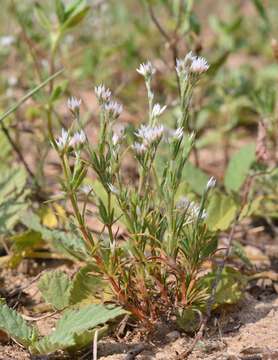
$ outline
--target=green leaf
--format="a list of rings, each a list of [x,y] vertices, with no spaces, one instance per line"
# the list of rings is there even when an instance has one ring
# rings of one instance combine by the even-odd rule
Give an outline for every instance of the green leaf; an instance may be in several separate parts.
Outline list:
[[[49,234],[47,239],[51,241],[55,249],[69,258],[75,260],[80,260],[82,261],[91,259],[87,251],[86,246],[82,238],[78,236],[73,233],[57,230],[53,230]]]
[[[48,272],[41,277],[38,283],[38,287],[42,295],[46,302],[50,303],[55,309],[59,310],[63,309],[69,305],[69,300],[72,282],[65,273],[59,270]]]
[[[228,304],[234,304],[238,302],[241,298],[245,287],[247,283],[247,277],[240,272],[230,267],[225,267],[221,275],[220,280],[217,286],[216,290],[215,301],[213,307],[216,308],[221,305]],[[214,282],[216,274],[216,270],[204,276],[201,280],[202,286],[207,286],[211,293],[211,288]]]
[[[85,260],[90,258],[86,250],[86,247],[83,240],[72,232],[68,232],[57,230],[51,230],[41,225],[39,217],[35,214],[30,212],[26,212],[21,218],[21,222],[28,228],[41,233],[43,240],[51,242],[55,249],[64,255],[71,259],[76,260]]]
[[[84,6],[83,7],[87,5],[87,1],[85,0],[72,0],[66,7],[65,12],[66,18],[67,18],[72,15],[74,11],[82,6]]]
[[[219,230],[224,230],[228,228],[234,219],[237,211],[237,206],[232,197],[223,194],[216,190],[211,197],[207,210],[208,214],[206,221],[210,230],[214,231]]]
[[[267,12],[266,11],[266,7],[261,0],[252,0],[253,3],[262,19],[264,20],[267,25],[271,25],[270,24]]]
[[[56,86],[52,92],[50,99],[50,102],[53,103],[61,97],[61,96],[65,91],[67,87],[68,83],[68,81],[65,81],[60,84]]]
[[[63,1],[61,0],[55,0],[55,2],[56,14],[59,20],[59,21],[61,25],[64,21],[66,17],[65,11],[65,7]]]
[[[200,195],[202,195],[209,179],[209,176],[189,162],[187,162],[184,168],[183,173],[183,180],[184,180],[189,184],[193,191]]]
[[[27,230],[22,233],[19,233],[15,235],[10,238],[13,244],[12,247],[13,251],[20,252],[18,251],[23,251],[34,248],[36,245],[41,244],[42,239],[41,234],[35,231],[31,230]]]
[[[6,305],[0,303],[0,330],[4,331],[11,337],[21,344],[26,347],[30,346],[38,337],[37,330],[33,327],[28,325],[26,321],[22,317],[21,315],[14,310],[10,308]]]
[[[80,335],[76,335],[74,336],[74,340],[76,345],[73,346],[68,348],[69,353],[70,352],[75,351],[79,349],[83,348],[89,345],[93,341],[95,334],[96,330],[98,330],[98,337],[97,335],[98,340],[102,337],[107,334],[108,328],[108,326],[104,326],[102,327],[97,329],[91,330],[86,331],[81,333]]]
[[[43,28],[48,31],[51,31],[51,23],[45,13],[44,10],[40,4],[36,3],[35,6],[34,11],[39,23],[42,27]]]
[[[21,216],[23,211],[25,211],[29,204],[26,201],[26,197],[29,191],[24,190],[26,183],[27,179],[27,175],[24,168],[20,166],[15,167],[5,170],[2,174],[0,182],[0,232],[5,233],[8,231],[10,231],[19,220]]]
[[[96,300],[98,298],[103,301],[108,299],[107,298],[103,299],[106,296],[107,297],[107,292],[105,292],[105,288],[107,288],[107,283],[97,275],[96,268],[93,264],[89,264],[79,270],[77,274],[75,275],[70,293],[70,303],[71,305],[79,303],[88,300],[95,303],[100,300]],[[111,298],[111,293],[110,295],[109,301]]]
[[[23,258],[29,255],[29,253],[33,251],[34,249],[42,244],[42,238],[40,233],[32,230],[27,230],[27,231],[20,233],[17,234],[11,237],[10,239],[12,243],[12,254],[11,258],[9,262],[10,266],[14,267],[18,265],[22,259]]]
[[[63,32],[79,24],[84,18],[87,14],[90,9],[91,8],[85,4],[88,2],[84,1],[81,1],[79,5],[75,7],[73,11],[69,12],[69,10],[66,11],[66,15],[67,19],[66,20],[63,24],[62,29],[61,27],[61,32]]]
[[[201,312],[196,309],[192,308],[188,308],[181,310],[177,315],[177,324],[181,329],[187,333],[192,333],[197,330],[200,324],[201,316]]]
[[[58,350],[62,350],[71,347],[76,347],[76,348],[84,346],[84,337],[81,344],[78,343],[81,335],[85,333],[88,335],[88,331],[93,329],[98,326],[106,323],[106,322],[126,313],[126,311],[119,307],[110,307],[99,304],[97,305],[93,304],[82,308],[78,310],[67,310],[62,317],[57,323],[56,329],[48,336],[46,336],[32,345],[31,349],[32,353],[47,354]],[[87,337],[87,343],[93,341]]]
[[[224,180],[224,184],[227,190],[236,192],[239,191],[245,180],[247,176],[252,165],[256,159],[255,150],[255,144],[248,144],[240,149],[236,154],[234,154],[229,163],[226,171]]]

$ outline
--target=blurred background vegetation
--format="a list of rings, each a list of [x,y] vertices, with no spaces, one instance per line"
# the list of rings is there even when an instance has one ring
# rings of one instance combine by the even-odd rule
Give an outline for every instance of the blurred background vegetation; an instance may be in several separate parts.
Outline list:
[[[154,85],[157,99],[160,103],[166,103],[170,111],[164,117],[165,124],[172,125],[177,109],[177,80],[174,74],[175,59],[191,51],[206,57],[211,65],[208,75],[199,85],[194,97],[191,117],[190,130],[195,131],[198,139],[191,167],[185,175],[185,182],[196,195],[208,179],[208,172],[223,181],[231,155],[238,149],[253,142],[257,135],[257,123],[263,120],[266,126],[270,153],[268,161],[273,166],[277,161],[277,108],[276,104],[278,71],[277,19],[278,9],[276,0],[233,0],[224,2],[220,0],[139,0],[73,0],[69,1],[2,0],[0,19],[0,109],[2,113],[16,102],[29,90],[60,69],[64,69],[63,73],[1,123],[0,144],[1,189],[0,194],[0,231],[4,238],[15,235],[22,226],[33,229],[21,216],[29,206],[42,217],[44,225],[51,228],[63,227],[64,207],[43,205],[57,190],[57,160],[53,156],[49,140],[49,129],[55,137],[61,125],[67,127],[71,120],[65,105],[67,96],[74,95],[83,100],[83,117],[90,139],[94,142],[98,127],[97,110],[93,89],[98,83],[104,83],[112,89],[126,109],[121,121],[131,127],[144,120],[147,107],[143,79],[134,71],[142,61],[151,60],[159,71]],[[265,187],[260,184],[260,196],[264,195],[264,210],[257,205],[254,212],[266,218],[269,223],[276,219],[277,191],[274,187],[277,172],[262,181]],[[5,249],[4,253],[9,253],[9,246],[3,239]],[[37,244],[42,239],[31,238]]]

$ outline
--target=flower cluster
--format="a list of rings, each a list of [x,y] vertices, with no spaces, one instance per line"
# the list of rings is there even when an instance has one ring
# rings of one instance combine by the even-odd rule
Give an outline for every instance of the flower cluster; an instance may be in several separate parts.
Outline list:
[[[177,208],[180,209],[185,210],[188,214],[190,221],[195,221],[198,217],[201,219],[206,219],[207,217],[207,213],[205,209],[201,210],[200,206],[194,202],[185,197],[182,197],[177,204]]]
[[[205,72],[209,69],[209,65],[207,61],[204,57],[198,56],[194,56],[192,52],[191,52],[186,55],[184,59],[177,59],[176,64],[176,71],[179,77],[184,76],[187,78],[190,74],[196,75],[200,75]]]
[[[109,101],[109,102],[105,104],[105,110],[107,113],[109,118],[116,119],[119,117],[123,110],[123,106],[115,101]]]
[[[146,153],[147,149],[147,147],[144,143],[140,143],[136,142],[132,145],[132,148],[135,152],[137,155],[142,156]]]
[[[86,136],[83,130],[78,131],[71,136],[68,131],[63,128],[62,131],[61,136],[56,140],[56,144],[60,151],[66,150],[67,146],[74,148],[76,148],[83,144],[86,140]]]
[[[68,107],[70,111],[74,114],[78,113],[80,109],[81,103],[82,102],[81,99],[77,99],[76,97],[72,97],[68,99],[67,104]]]
[[[123,110],[123,106],[115,101],[112,101],[111,98],[112,93],[111,93],[110,89],[106,88],[105,86],[101,84],[101,85],[95,87],[95,93],[99,103],[105,111],[107,113],[108,117],[114,120],[118,118],[122,112]]]
[[[137,72],[141,75],[145,77],[145,79],[149,79],[155,74],[156,70],[151,63],[151,62],[147,61],[149,62],[140,64],[139,68],[136,69]]]
[[[94,89],[96,96],[98,100],[101,105],[105,104],[110,101],[111,96],[111,92],[109,88],[107,88],[102,84],[97,86]]]
[[[135,133],[137,137],[141,138],[144,144],[148,146],[154,143],[157,143],[162,137],[164,130],[164,129],[163,125],[155,126],[146,125],[142,125]]]

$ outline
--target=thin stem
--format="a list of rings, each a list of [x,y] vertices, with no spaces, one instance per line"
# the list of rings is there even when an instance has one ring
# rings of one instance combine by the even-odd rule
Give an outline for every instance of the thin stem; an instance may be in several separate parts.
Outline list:
[[[51,81],[60,75],[64,70],[65,69],[62,69],[57,72],[46,79],[46,80],[30,91],[20,99],[17,103],[13,105],[4,113],[0,116],[0,122],[1,122],[10,115],[14,112],[24,103],[31,97],[41,89],[44,87]]]
[[[8,129],[5,127],[3,123],[1,123],[1,126],[2,130],[10,144],[18,156],[19,160],[21,161],[25,168],[28,173],[32,179],[35,183],[36,186],[38,186],[38,184],[34,174],[27,163],[19,147],[14,141],[11,136]]]
[[[110,244],[113,244],[114,239],[112,229],[112,224],[111,222],[108,224],[107,225],[110,241]],[[108,215],[110,219],[112,213],[111,204],[111,193],[110,191],[107,193],[108,197]]]

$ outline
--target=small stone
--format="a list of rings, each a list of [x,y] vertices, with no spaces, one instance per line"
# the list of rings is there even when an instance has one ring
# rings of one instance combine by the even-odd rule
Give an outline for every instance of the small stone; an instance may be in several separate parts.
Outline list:
[[[168,342],[172,342],[176,340],[180,337],[180,335],[179,331],[173,331],[169,332],[166,336],[167,343]]]
[[[247,256],[253,265],[257,265],[256,266],[261,268],[262,267],[270,266],[270,261],[269,257],[264,254],[261,250],[256,247],[249,245],[244,247],[245,252]]]

